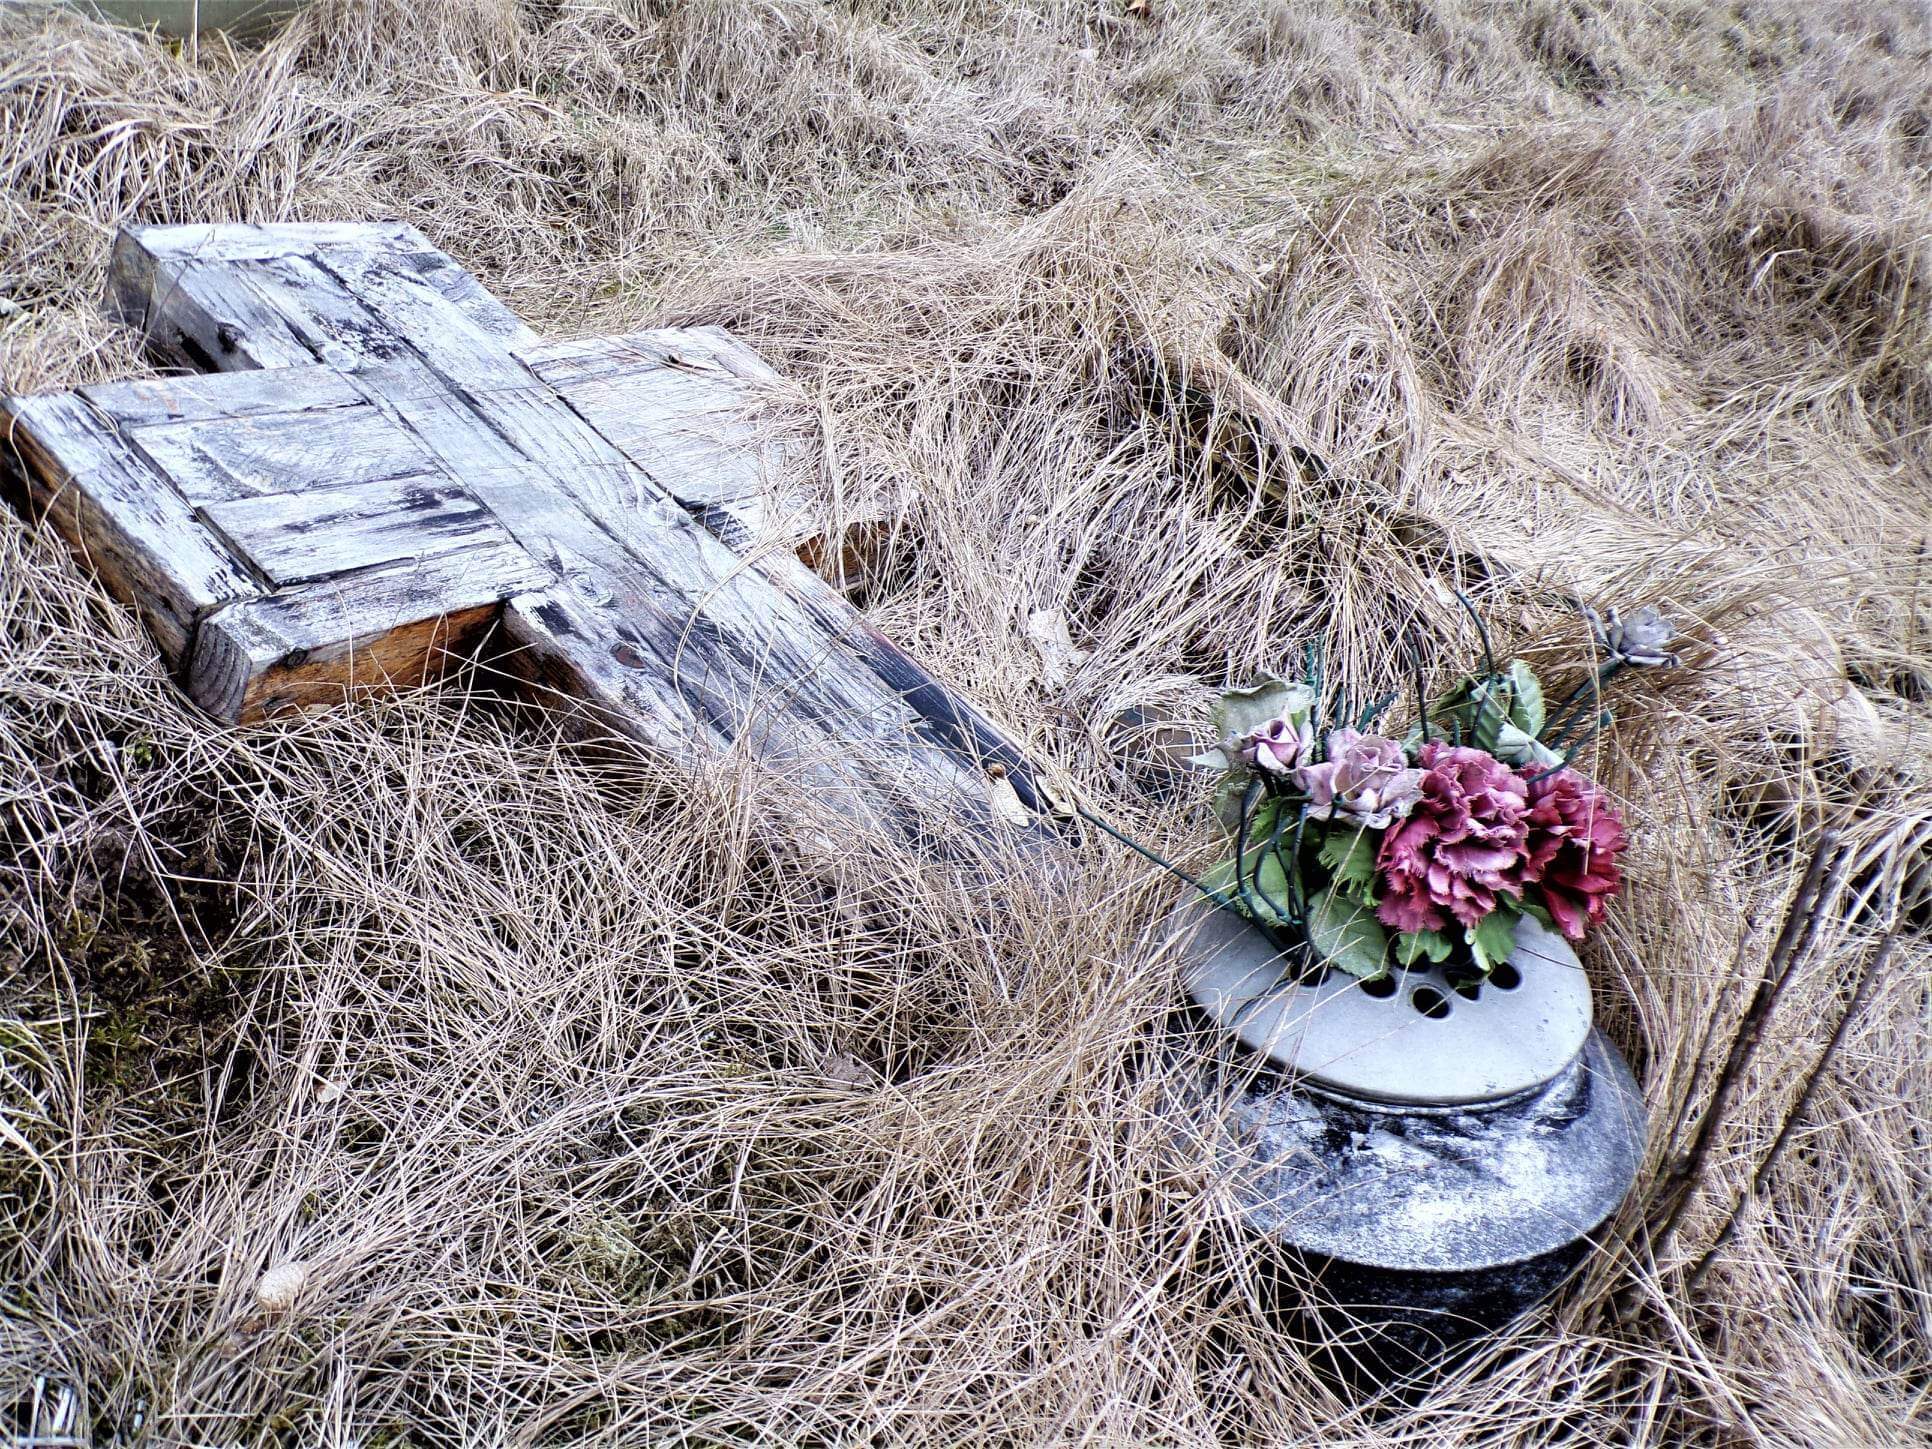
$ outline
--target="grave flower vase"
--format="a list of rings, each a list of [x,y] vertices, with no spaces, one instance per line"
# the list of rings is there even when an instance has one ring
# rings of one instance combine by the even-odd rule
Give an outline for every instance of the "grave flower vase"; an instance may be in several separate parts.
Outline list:
[[[1239,1043],[1201,1083],[1186,1120],[1218,1170],[1227,1174],[1249,1225],[1317,1274],[1325,1298],[1378,1324],[1380,1359],[1417,1360],[1508,1321],[1553,1291],[1586,1254],[1633,1184],[1645,1146],[1645,1109],[1637,1084],[1613,1045],[1593,1025],[1589,984],[1569,943],[1527,916],[1518,924],[1514,953],[1480,986],[1454,984],[1438,967],[1400,971],[1368,984],[1333,969],[1310,981],[1260,932],[1235,914],[1193,899],[1171,913],[1166,929],[1183,950],[1192,1029],[1211,1027]]]

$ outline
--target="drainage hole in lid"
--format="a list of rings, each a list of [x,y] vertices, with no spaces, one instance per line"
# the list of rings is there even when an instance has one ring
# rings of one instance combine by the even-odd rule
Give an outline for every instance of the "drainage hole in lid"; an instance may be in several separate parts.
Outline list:
[[[1364,993],[1375,999],[1386,999],[1393,996],[1398,988],[1393,973],[1385,972],[1381,977],[1359,981],[1359,987]]]
[[[1410,997],[1410,1004],[1420,1013],[1431,1020],[1440,1020],[1449,1016],[1451,1011],[1450,1003],[1442,994],[1431,987],[1423,986],[1413,991]]]
[[[1467,978],[1458,978],[1452,984],[1452,990],[1464,999],[1473,1001],[1479,998],[1482,983],[1476,980]]]
[[[1497,964],[1489,973],[1488,982],[1501,990],[1514,990],[1522,984],[1521,972],[1511,964],[1506,961]]]

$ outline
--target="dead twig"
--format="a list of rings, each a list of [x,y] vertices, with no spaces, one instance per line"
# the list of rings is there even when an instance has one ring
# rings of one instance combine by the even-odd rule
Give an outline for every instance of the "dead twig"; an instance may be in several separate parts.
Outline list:
[[[1750,1003],[1745,1009],[1688,1147],[1678,1156],[1657,1194],[1664,1211],[1652,1233],[1652,1255],[1661,1254],[1674,1235],[1703,1175],[1711,1147],[1746,1070],[1761,1043],[1767,1023],[1812,938],[1848,862],[1840,852],[1840,831],[1829,827],[1821,832],[1814,854],[1788,910],[1777,940],[1768,954]]]
[[[1754,1172],[1749,1187],[1735,1198],[1722,1228],[1688,1274],[1684,1283],[1687,1295],[1695,1292],[1723,1249],[1735,1238],[1746,1203],[1765,1194],[1773,1171],[1788,1144],[1805,1119],[1820,1082],[1825,1078],[1851,1023],[1859,1015],[1873,983],[1885,970],[1897,941],[1896,931],[1886,934],[1857,977],[1850,999],[1822,1049],[1798,1096],[1787,1113],[1769,1149]]]

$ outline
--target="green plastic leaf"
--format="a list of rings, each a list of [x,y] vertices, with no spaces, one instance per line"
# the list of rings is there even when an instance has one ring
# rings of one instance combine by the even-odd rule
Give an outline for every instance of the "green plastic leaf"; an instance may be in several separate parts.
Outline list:
[[[1512,689],[1505,676],[1467,677],[1438,702],[1432,714],[1437,733],[1452,738],[1460,736],[1461,743],[1496,753],[1499,731],[1509,728],[1513,697]]]
[[[1284,717],[1297,727],[1306,720],[1313,705],[1313,692],[1305,685],[1269,677],[1248,686],[1227,691],[1210,710],[1210,720],[1219,738],[1225,740],[1249,734],[1275,719]]]
[[[1250,817],[1248,829],[1249,843],[1259,846],[1265,844],[1273,834],[1281,813],[1281,802],[1275,798],[1267,798],[1255,808]]]
[[[1377,841],[1374,833],[1364,829],[1330,828],[1322,838],[1318,857],[1320,864],[1330,872],[1334,889],[1348,891],[1365,905],[1374,905],[1375,899]]]
[[[1521,913],[1511,905],[1499,903],[1496,909],[1465,933],[1479,968],[1486,974],[1509,957],[1514,948],[1514,932]]]
[[[1461,681],[1447,693],[1436,700],[1431,707],[1430,718],[1439,732],[1451,734],[1458,725],[1466,736],[1469,731],[1474,713],[1472,699],[1481,681],[1472,677]]]
[[[1404,967],[1411,966],[1424,957],[1433,962],[1439,963],[1447,959],[1453,949],[1453,944],[1447,936],[1436,930],[1424,930],[1413,932],[1400,932],[1394,938],[1396,960]]]
[[[1342,892],[1330,889],[1316,893],[1311,899],[1307,926],[1309,939],[1317,954],[1328,964],[1359,979],[1372,979],[1387,973],[1388,935],[1371,910]]]
[[[1500,721],[1488,732],[1492,738],[1483,746],[1505,763],[1517,766],[1540,765],[1539,753],[1549,754],[1532,736],[1510,722]]]
[[[1238,773],[1230,773],[1222,776],[1212,796],[1212,808],[1216,817],[1229,832],[1234,832],[1239,822],[1239,813],[1241,800],[1250,778]]]
[[[1472,693],[1472,732],[1476,745],[1501,757],[1502,738],[1505,731],[1520,734],[1511,723],[1513,700],[1509,686],[1500,677],[1482,682]]]
[[[1562,754],[1550,748],[1539,741],[1532,741],[1526,763],[1535,767],[1538,771],[1554,769],[1561,766],[1564,762]]]
[[[1289,882],[1282,855],[1276,851],[1258,851],[1248,856],[1251,890],[1270,899],[1285,910],[1289,895]],[[1273,910],[1266,899],[1261,902],[1263,909]]]
[[[1531,667],[1524,660],[1518,659],[1511,662],[1505,675],[1511,695],[1509,722],[1524,733],[1533,738],[1541,733],[1546,720],[1546,706],[1541,684]]]
[[[1242,914],[1269,926],[1293,924],[1286,914],[1289,901],[1288,875],[1280,853],[1257,846],[1238,859],[1233,856],[1216,863],[1198,877],[1200,884],[1210,892],[1216,892]],[[1237,880],[1237,863],[1242,872]]]

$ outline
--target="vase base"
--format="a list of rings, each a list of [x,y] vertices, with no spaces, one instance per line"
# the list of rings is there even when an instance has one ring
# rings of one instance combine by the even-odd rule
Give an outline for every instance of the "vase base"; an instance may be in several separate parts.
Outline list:
[[[1302,1305],[1338,1322],[1356,1321],[1365,1345],[1379,1341],[1382,1355],[1416,1360],[1495,1329],[1542,1300],[1582,1261],[1634,1183],[1645,1150],[1646,1118],[1641,1093],[1618,1052],[1594,1030],[1570,1067],[1541,1089],[1489,1107],[1417,1110],[1341,1101],[1311,1093],[1251,1060],[1212,1066],[1184,1120],[1230,1185],[1245,1223],[1283,1250],[1282,1283],[1314,1284],[1326,1307]]]

